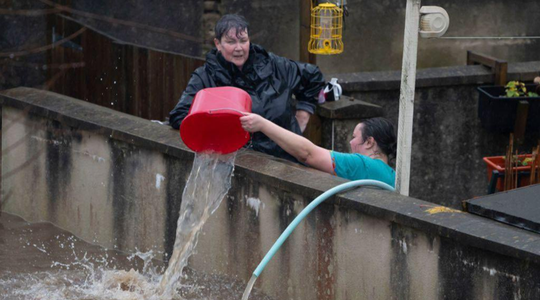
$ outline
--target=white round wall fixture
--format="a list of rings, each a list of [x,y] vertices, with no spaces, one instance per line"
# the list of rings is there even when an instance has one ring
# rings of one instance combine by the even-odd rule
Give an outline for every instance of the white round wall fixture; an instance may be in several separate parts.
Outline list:
[[[435,6],[423,6],[420,10],[420,28],[419,33],[421,37],[426,38],[434,38],[443,36],[446,32],[449,26],[449,16],[445,9],[441,7]]]

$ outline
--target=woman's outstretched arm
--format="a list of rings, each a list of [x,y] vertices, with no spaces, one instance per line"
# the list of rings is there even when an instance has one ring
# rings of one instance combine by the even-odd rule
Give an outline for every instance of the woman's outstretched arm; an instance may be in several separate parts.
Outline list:
[[[300,161],[312,167],[325,172],[333,174],[334,172],[331,158],[329,150],[317,146],[307,139],[303,137],[285,129],[258,115],[250,113],[240,118],[242,126],[245,130],[252,133],[260,131],[271,139],[283,149]]]

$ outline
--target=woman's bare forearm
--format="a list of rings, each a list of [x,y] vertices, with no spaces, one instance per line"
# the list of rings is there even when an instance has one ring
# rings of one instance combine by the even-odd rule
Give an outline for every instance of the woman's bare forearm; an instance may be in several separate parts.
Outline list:
[[[300,161],[306,163],[313,151],[313,148],[318,147],[310,141],[303,137],[285,129],[267,120],[263,120],[265,121],[263,126],[260,131],[265,134],[283,149],[290,154]]]
[[[333,170],[329,151],[314,144],[310,141],[302,136],[298,135],[279,126],[255,114],[249,114],[241,118],[241,122],[244,129],[250,132],[254,132],[259,131],[266,135],[288,153],[300,161],[318,169],[331,173]]]

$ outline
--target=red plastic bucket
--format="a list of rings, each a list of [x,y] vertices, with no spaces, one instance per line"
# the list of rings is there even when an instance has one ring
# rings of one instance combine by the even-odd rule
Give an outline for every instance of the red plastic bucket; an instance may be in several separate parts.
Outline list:
[[[252,104],[251,98],[248,93],[240,89],[232,87],[217,87],[215,88],[208,88],[201,90],[196,94],[188,114],[181,124],[180,131],[180,135],[184,143],[191,149],[196,152],[211,151],[223,154],[231,153],[239,149],[249,141],[250,137],[249,133],[242,128],[239,118],[246,112],[251,112]]]

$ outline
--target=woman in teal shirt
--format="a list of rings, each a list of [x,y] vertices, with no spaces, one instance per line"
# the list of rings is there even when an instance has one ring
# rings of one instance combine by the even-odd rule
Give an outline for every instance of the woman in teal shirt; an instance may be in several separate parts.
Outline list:
[[[249,132],[262,132],[287,152],[300,161],[312,167],[350,180],[369,179],[378,180],[395,187],[395,172],[388,164],[389,159],[395,156],[396,150],[396,137],[394,127],[390,121],[384,118],[374,118],[363,121],[356,126],[353,132],[353,138],[350,142],[352,153],[342,153],[329,150],[315,145],[305,138],[287,130],[267,120],[256,114],[247,114],[239,119],[244,129]]]

